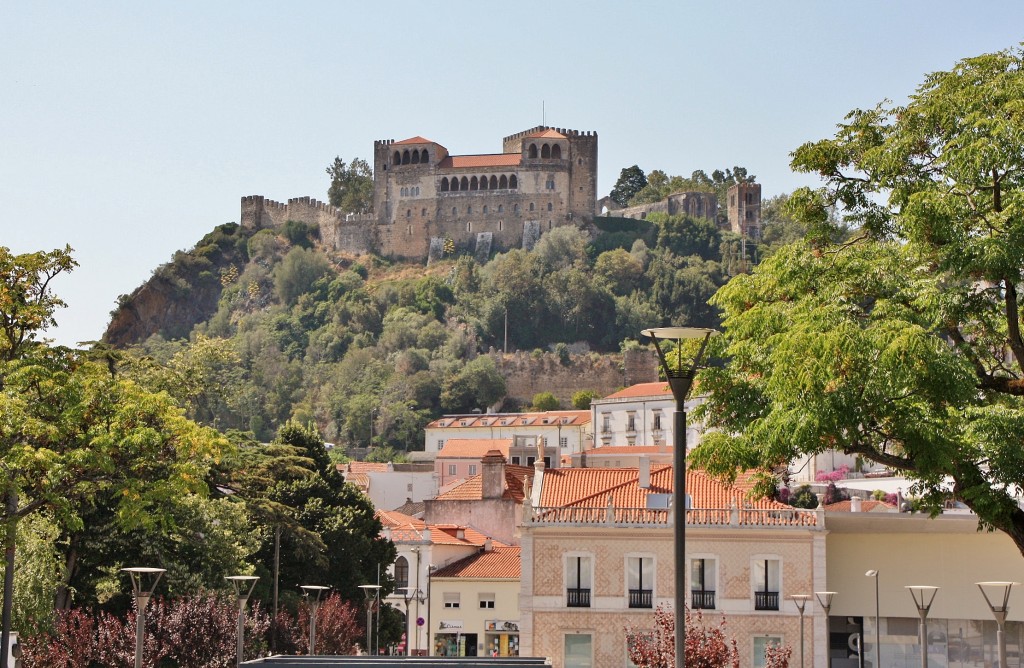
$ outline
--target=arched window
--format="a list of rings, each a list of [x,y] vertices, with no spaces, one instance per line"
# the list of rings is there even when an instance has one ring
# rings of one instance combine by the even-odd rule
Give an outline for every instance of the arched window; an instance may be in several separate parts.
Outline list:
[[[488,206],[486,205],[484,205],[482,209],[482,213],[485,214],[489,213],[488,212]]]
[[[519,211],[519,205],[517,202],[514,206],[513,211],[516,213],[520,212]]]
[[[407,149],[403,152],[402,157],[402,164],[405,165],[410,163],[411,155],[410,157],[410,153]]]
[[[399,589],[408,587],[409,575],[409,561],[403,556],[399,556],[396,560],[394,566],[394,577],[396,589]]]
[[[499,219],[499,223],[498,227],[499,231],[502,231],[503,227],[503,221]]]
[[[517,189],[518,187],[517,181],[517,177],[514,175],[512,175],[509,180],[509,188],[512,189]]]
[[[446,192],[449,191],[449,182],[447,177],[444,177],[441,182],[441,188],[440,188],[442,192]]]
[[[406,216],[408,218],[412,217],[411,216],[411,209],[407,209]]]
[[[506,176],[504,175],[503,174],[500,178],[498,188],[500,189],[504,189],[508,188],[508,180]]]
[[[481,176],[479,182],[479,186],[480,190],[488,190],[488,176]]]
[[[468,177],[462,177],[460,183],[460,190],[465,191],[469,189],[469,182],[467,178]]]
[[[537,158],[537,148],[535,144],[531,144],[529,147],[528,154],[528,158]]]
[[[541,151],[541,158],[546,159],[551,158],[551,152],[549,144],[543,144]]]
[[[489,187],[493,190],[498,188],[498,180],[496,176],[492,175],[490,178],[490,183]]]
[[[471,215],[472,213],[472,206],[470,205],[471,206],[467,206],[467,210],[466,213]]]
[[[553,204],[549,202],[547,205],[547,209],[549,212],[553,210]]]
[[[428,163],[429,161],[429,155],[427,149],[423,149],[421,152],[421,156],[420,161],[422,163]]]
[[[498,213],[502,213],[503,211],[503,206],[504,205],[500,204],[498,206]]]
[[[529,209],[531,212],[534,211],[535,207],[534,203],[532,201],[529,205]]]
[[[472,232],[472,223],[468,221],[467,220],[466,231],[468,232]]]
[[[561,159],[562,155],[560,154],[562,153],[560,145],[556,144],[552,146],[551,155],[552,159]]]
[[[426,208],[422,208],[421,212],[421,216],[425,217],[427,215],[427,211]]]
[[[411,163],[414,164],[418,164],[420,155],[419,151],[415,150],[412,151],[411,159]]]
[[[454,207],[452,209],[452,215],[455,216],[457,215],[457,209],[458,208]]]
[[[479,185],[478,178],[475,176],[471,178],[469,188],[471,191],[475,191],[479,189]]]
[[[401,154],[396,150],[393,155],[393,164],[398,166],[401,162]]]

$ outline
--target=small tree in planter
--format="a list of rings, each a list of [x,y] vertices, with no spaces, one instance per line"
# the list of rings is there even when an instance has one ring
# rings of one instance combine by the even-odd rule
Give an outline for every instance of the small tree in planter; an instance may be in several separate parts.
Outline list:
[[[687,668],[739,668],[739,657],[735,639],[727,635],[725,618],[716,626],[705,626],[700,610],[693,616],[687,608],[685,614],[686,636],[685,640]],[[675,668],[675,616],[673,611],[660,605],[655,612],[655,626],[653,630],[627,628],[630,660],[641,668]]]

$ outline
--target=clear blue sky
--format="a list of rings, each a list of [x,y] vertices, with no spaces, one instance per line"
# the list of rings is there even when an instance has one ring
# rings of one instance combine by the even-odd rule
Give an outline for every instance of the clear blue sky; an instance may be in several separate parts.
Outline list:
[[[675,174],[741,165],[757,176],[768,196],[813,182],[788,170],[788,153],[805,141],[829,136],[847,111],[886,99],[904,100],[930,71],[948,69],[958,59],[1014,46],[1024,38],[1024,3],[919,1],[689,2],[240,2],[5,2],[0,8],[0,243],[19,253],[72,245],[81,267],[54,286],[69,304],[51,335],[64,344],[101,337],[118,295],[131,292],[176,250],[189,248],[217,224],[238,220],[240,196],[259,193],[278,200],[307,195],[326,200],[326,167],[335,156],[371,158],[372,140],[425,135],[456,153],[500,152],[500,137],[540,124],[543,102],[548,125],[596,131],[600,134],[599,195],[607,194],[622,168],[634,164]]]

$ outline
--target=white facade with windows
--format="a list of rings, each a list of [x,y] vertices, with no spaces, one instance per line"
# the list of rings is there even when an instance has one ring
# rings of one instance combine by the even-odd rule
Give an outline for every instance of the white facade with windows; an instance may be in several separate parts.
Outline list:
[[[666,382],[636,384],[601,399],[594,399],[591,404],[591,423],[594,427],[594,448],[633,446],[674,446],[674,414],[676,403]],[[701,398],[690,398],[686,403],[688,417],[687,426],[687,448],[691,449],[698,444],[703,426],[692,417],[692,411],[700,402]]]
[[[549,466],[558,466],[562,456],[568,456],[593,447],[593,440],[590,426],[591,413],[587,411],[568,410],[527,413],[499,413],[456,415],[447,415],[428,424],[425,429],[425,451],[429,453],[439,453],[449,439],[512,439],[513,445],[509,453],[509,463],[526,466],[532,465],[536,455],[538,443],[544,446]]]

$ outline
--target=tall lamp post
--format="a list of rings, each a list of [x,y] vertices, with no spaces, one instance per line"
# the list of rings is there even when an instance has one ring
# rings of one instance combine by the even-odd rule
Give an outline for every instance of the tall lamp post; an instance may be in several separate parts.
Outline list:
[[[794,602],[800,614],[800,667],[804,668],[805,662],[804,660],[805,634],[804,615],[807,602],[811,597],[805,594],[797,594],[789,596]]]
[[[406,615],[406,656],[412,656],[412,635],[416,625],[410,625],[411,618],[410,611],[411,600],[415,599],[422,604],[423,596],[419,589],[408,587],[402,588],[402,595],[405,603]]]
[[[686,423],[685,400],[691,388],[697,367],[703,356],[711,336],[717,333],[714,329],[681,327],[661,327],[642,330],[641,334],[653,341],[662,368],[672,392],[676,405],[673,420],[673,502],[675,581],[674,609],[675,613],[675,654],[676,666],[685,666],[685,574],[686,570],[685,545],[686,501],[685,483],[686,463]],[[689,339],[701,339],[699,350],[690,363],[684,368],[682,356],[682,342]],[[675,367],[670,364],[662,347],[661,342],[676,342],[677,356]]]
[[[875,584],[875,655],[876,659],[874,668],[881,668],[880,649],[880,616],[879,593],[879,572],[874,569],[867,571],[864,576],[874,578]]]
[[[248,576],[239,575],[235,576],[227,576],[225,579],[231,582],[239,607],[237,623],[237,641],[236,666],[240,666],[244,659],[244,625],[245,609],[247,601],[251,594],[255,585],[259,578],[256,576]]]
[[[309,656],[315,656],[316,626],[317,611],[322,594],[330,588],[326,586],[306,585],[300,587],[308,601],[310,606]]]
[[[836,592],[825,591],[821,592],[814,592],[819,604],[822,608],[824,612],[825,622],[825,639],[826,661],[826,668],[831,668],[830,629],[830,609]]]
[[[932,586],[913,585],[904,587],[909,590],[913,598],[920,617],[919,629],[921,652],[921,664],[922,668],[928,668],[928,653],[927,616],[935,596],[940,587]]]
[[[373,653],[371,642],[373,626],[372,627],[373,602],[379,594],[380,585],[372,584],[365,584],[358,587],[364,591],[367,602],[367,634],[366,645],[368,655]]]
[[[990,608],[997,624],[997,641],[999,656],[999,664],[1000,668],[1007,666],[1007,654],[1004,627],[1008,611],[1008,600],[1012,587],[1021,583],[1015,582],[978,582],[977,585]],[[993,593],[991,599],[988,592]]]
[[[135,668],[141,668],[143,659],[145,630],[146,607],[155,589],[165,570],[160,568],[133,567],[121,569],[128,573],[131,579],[134,597],[136,601],[137,609],[135,663]]]

